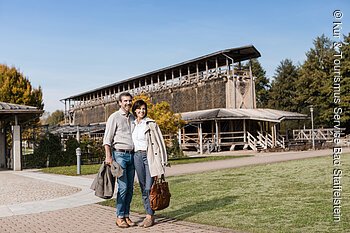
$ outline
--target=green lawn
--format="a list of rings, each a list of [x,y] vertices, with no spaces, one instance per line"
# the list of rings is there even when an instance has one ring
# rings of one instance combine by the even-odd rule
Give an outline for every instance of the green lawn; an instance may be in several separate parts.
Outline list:
[[[333,166],[331,156],[279,163],[238,168],[168,178],[172,196],[170,207],[165,210],[157,212],[158,215],[168,216],[183,220],[224,227],[247,232],[265,233],[282,232],[350,232],[350,154],[343,154],[342,159],[342,167],[343,173],[342,182],[343,186],[342,197],[342,221],[337,224],[333,222],[332,195],[332,180]],[[144,213],[140,195],[139,187],[135,187],[135,194],[132,204],[132,211]],[[114,199],[103,203],[114,207]]]
[[[240,155],[238,156],[218,156],[196,157],[187,157],[175,159],[169,159],[170,166],[171,165],[193,163],[211,161],[218,160],[231,159],[235,158],[250,157],[254,155]],[[42,172],[59,174],[66,175],[76,176],[77,170],[77,166],[64,166],[60,167],[53,167],[45,168],[41,169]],[[93,165],[82,165],[81,168],[81,174],[84,175],[93,174],[97,173],[100,167],[100,164],[95,164]]]

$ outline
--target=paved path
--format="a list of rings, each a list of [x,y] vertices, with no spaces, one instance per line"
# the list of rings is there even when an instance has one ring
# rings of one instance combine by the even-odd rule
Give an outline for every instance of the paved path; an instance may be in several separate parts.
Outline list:
[[[281,162],[285,161],[303,159],[322,156],[332,155],[332,149],[326,149],[328,150],[305,151],[299,151],[264,153],[255,153],[255,156],[251,157],[247,157],[215,161],[192,164],[175,165],[169,168],[167,168],[166,173],[167,176],[172,176],[185,174],[205,172],[206,171],[224,169],[229,168],[233,168],[251,165],[263,164]],[[350,152],[350,147],[346,147],[348,148],[343,148],[343,153],[347,153]],[[231,152],[224,152],[222,153],[218,153],[218,155],[229,155]],[[254,154],[254,152],[248,152],[248,154]]]
[[[33,201],[10,204],[0,205],[0,217],[26,214],[37,213],[85,205],[100,202],[100,198],[96,197],[90,187],[93,179],[89,178],[78,177],[58,175],[35,172],[22,171],[18,172],[9,171],[5,172],[1,172],[1,177],[4,173],[8,178],[11,177],[13,178],[20,177],[17,182],[21,184],[21,193],[25,192],[24,195],[34,198],[38,193],[38,189],[43,193],[50,192],[50,190],[55,189],[55,184],[58,187],[66,186],[68,190],[75,190],[75,192],[70,192],[71,195],[62,196],[61,193],[54,193],[57,195],[44,196],[38,201]],[[13,199],[16,193],[6,192],[8,197],[3,196],[4,199]],[[11,189],[11,186],[0,183],[0,187],[4,187],[4,189]],[[52,185],[47,186],[48,183]],[[32,182],[27,182],[29,180]]]
[[[25,202],[45,200],[59,197],[66,196],[73,194],[81,190],[80,188],[69,186],[65,184],[59,184],[52,182],[43,182],[39,180],[21,176],[13,172],[1,172],[0,179],[0,205],[8,205],[17,204]],[[41,187],[36,189],[32,187]],[[30,195],[27,194],[30,193]]]
[[[16,172],[8,171],[2,171],[0,174],[1,177],[7,176],[7,179],[0,179],[0,190],[6,194],[1,197],[4,204],[0,204],[0,232],[96,232],[113,231],[117,230],[121,232],[223,232],[235,232],[230,230],[202,225],[167,219],[157,219],[158,224],[151,228],[147,229],[136,227],[123,230],[117,229],[114,223],[115,215],[114,208],[104,207],[94,204],[100,201],[89,188],[92,181],[92,176],[82,177],[74,177],[40,173],[41,172],[27,171]],[[176,165],[166,170],[168,176],[177,175],[244,166],[256,164],[272,163],[291,160],[330,155],[332,154],[332,150],[321,150],[319,151],[293,152],[271,153],[260,153],[252,157],[241,158],[195,164]],[[12,188],[7,181],[12,179],[17,181],[21,190],[25,190],[25,195],[32,201],[22,200],[13,201],[14,197],[10,195],[23,196],[23,191],[12,193],[7,191]],[[48,192],[53,189],[52,184],[56,184],[57,189],[66,187],[67,193],[56,191]],[[40,188],[44,194],[49,192],[49,195],[42,195],[38,201],[34,201]],[[132,214],[131,218],[136,221],[140,221],[143,216],[136,214]],[[343,153],[350,152],[350,148],[346,148]]]
[[[0,218],[0,233],[14,233],[61,233],[65,232],[84,233],[116,232],[133,233],[147,232],[160,233],[204,233],[202,232],[211,233],[225,232],[235,233],[234,231],[220,228],[174,220],[161,218],[158,218],[156,223],[153,227],[149,228],[133,227],[125,229],[116,228],[115,221],[114,208],[106,207],[96,204],[85,205],[84,206],[40,213]],[[140,222],[144,216],[136,214],[132,214],[131,219],[137,222]]]

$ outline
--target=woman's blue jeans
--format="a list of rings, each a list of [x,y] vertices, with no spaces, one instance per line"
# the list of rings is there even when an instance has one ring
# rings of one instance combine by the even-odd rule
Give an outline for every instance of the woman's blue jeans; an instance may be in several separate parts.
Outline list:
[[[117,179],[118,186],[118,190],[116,202],[116,214],[118,218],[129,217],[130,211],[130,206],[133,194],[133,188],[135,172],[133,153],[128,153],[113,151],[113,160],[117,162],[123,169],[123,175]]]
[[[147,214],[152,215],[154,215],[154,211],[151,209],[149,196],[150,194],[150,190],[153,183],[153,179],[150,174],[149,168],[146,151],[136,151],[134,155],[134,161],[136,172],[138,177],[139,183],[141,190],[143,203]]]

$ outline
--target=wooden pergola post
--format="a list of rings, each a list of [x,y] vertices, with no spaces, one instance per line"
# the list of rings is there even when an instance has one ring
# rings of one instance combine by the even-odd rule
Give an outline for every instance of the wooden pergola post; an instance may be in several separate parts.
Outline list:
[[[246,121],[247,120],[243,119],[243,126],[244,136],[244,140],[245,144],[247,141],[247,134],[246,125]]]
[[[6,166],[6,134],[3,122],[1,120],[0,123],[0,168],[5,168]]]
[[[272,127],[273,129],[273,144],[275,148],[277,145],[277,130],[276,123],[274,123]]]
[[[20,124],[36,117],[43,113],[45,111],[40,110],[35,107],[15,104],[10,103],[0,102],[0,117],[2,120],[0,123],[0,167],[4,167],[11,168],[16,171],[20,171],[22,168],[21,156],[22,156],[21,130]],[[7,124],[12,124],[11,130],[12,136],[12,152],[13,158],[10,165],[10,163],[6,161],[6,130],[5,128]]]
[[[219,135],[218,122],[219,121],[215,120],[215,146],[218,151],[219,148]]]
[[[21,133],[20,126],[18,123],[18,117],[19,116],[15,115],[15,125],[12,126],[12,138],[13,142],[12,146],[13,150],[13,170],[15,171],[19,171],[22,169],[21,162]]]
[[[202,123],[199,123],[199,129],[198,127],[199,135],[199,143],[200,155],[204,154],[203,153],[203,142],[202,127]]]
[[[181,149],[181,143],[182,145],[181,138],[181,128],[179,128],[178,131],[178,142]]]

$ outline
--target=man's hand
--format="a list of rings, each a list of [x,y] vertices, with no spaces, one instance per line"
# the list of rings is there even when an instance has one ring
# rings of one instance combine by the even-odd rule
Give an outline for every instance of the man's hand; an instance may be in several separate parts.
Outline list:
[[[106,164],[112,164],[112,160],[111,147],[108,145],[103,146],[105,147],[105,152],[106,156],[105,161]]]
[[[112,164],[112,157],[106,157],[105,162],[107,164]]]

